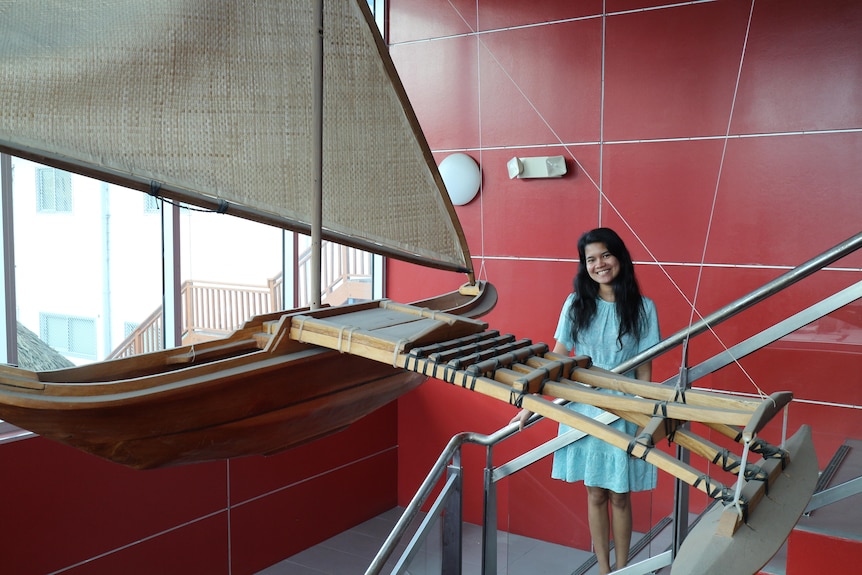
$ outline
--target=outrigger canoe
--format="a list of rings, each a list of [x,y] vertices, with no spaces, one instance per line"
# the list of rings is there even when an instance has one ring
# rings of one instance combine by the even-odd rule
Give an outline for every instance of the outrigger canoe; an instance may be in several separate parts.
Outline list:
[[[526,409],[585,432],[652,464],[712,498],[715,503],[685,540],[672,567],[672,575],[753,574],[773,556],[794,526],[814,490],[818,470],[809,427],[803,425],[783,446],[770,445],[758,435],[793,398],[787,391],[753,400],[713,391],[683,390],[633,379],[593,366],[589,357],[566,357],[550,352],[547,345],[500,334],[472,316],[486,313],[495,294],[487,283],[472,292],[444,299],[463,316],[434,309],[432,301],[410,306],[387,300],[257,317],[224,340],[69,369],[41,372],[0,367],[0,416],[20,426],[117,463],[142,469],[247,455],[273,453],[332,434],[432,377]],[[589,403],[637,424],[643,431],[634,437],[554,403],[553,398]],[[654,447],[665,439],[712,463],[738,480],[733,487]],[[698,422],[743,446],[742,455],[720,447],[683,426],[687,422]],[[629,395],[602,394],[599,389],[617,390]],[[748,461],[749,453],[763,461]],[[458,306],[458,297],[471,302]]]

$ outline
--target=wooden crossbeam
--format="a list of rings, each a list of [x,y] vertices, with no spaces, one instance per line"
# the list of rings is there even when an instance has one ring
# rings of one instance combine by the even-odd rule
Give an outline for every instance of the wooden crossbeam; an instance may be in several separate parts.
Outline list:
[[[598,422],[593,419],[559,405],[538,395],[518,393],[512,386],[490,378],[453,369],[449,365],[437,363],[428,359],[404,354],[398,357],[398,366],[421,373],[524,408],[594,436],[616,447],[631,452],[632,457],[639,457],[682,480],[713,498],[718,498],[728,493],[725,486],[713,480],[694,468],[661,451],[637,442],[635,437]],[[497,370],[497,374],[504,378],[505,370]]]

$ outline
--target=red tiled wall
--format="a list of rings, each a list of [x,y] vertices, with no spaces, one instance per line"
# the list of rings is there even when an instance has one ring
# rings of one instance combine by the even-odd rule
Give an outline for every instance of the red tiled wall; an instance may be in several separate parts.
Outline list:
[[[340,433],[278,455],[143,471],[131,470],[38,437],[0,446],[0,503],[4,526],[0,544],[0,572],[12,575],[41,575],[60,571],[74,575],[228,574],[253,574],[297,552],[345,530],[396,505],[396,404],[389,404]]]
[[[796,529],[790,535],[787,551],[788,555],[788,561],[787,575],[805,575],[817,573],[849,573],[857,569],[851,566],[858,563],[858,558],[862,557],[862,542],[835,535],[827,536],[802,529]]]
[[[685,4],[647,1],[392,0],[389,24],[390,51],[438,163],[452,152],[468,152],[482,168],[482,190],[470,204],[457,207],[479,275],[497,285],[500,304],[485,320],[500,331],[549,343],[576,267],[576,240],[581,232],[601,224],[618,230],[631,248],[643,290],[657,302],[663,335],[670,335],[697,319],[690,302],[705,316],[859,232],[862,219],[862,75],[862,4],[849,0],[723,0]],[[804,422],[812,426],[822,467],[845,437],[862,437],[862,369],[862,304],[857,301],[769,347],[699,381],[698,385],[743,392],[791,390],[802,401],[789,409],[790,432]],[[405,505],[450,437],[461,431],[494,432],[516,412],[512,406],[433,380],[399,400],[399,502]],[[549,480],[550,462],[544,461],[500,484],[500,528],[588,548],[584,488]],[[691,342],[689,362],[693,365],[862,279],[862,254],[856,252],[751,311],[733,318]],[[450,289],[464,279],[392,261],[389,268],[388,297],[407,302]],[[513,156],[565,155],[570,174],[558,180],[509,180],[505,162]],[[670,509],[672,481],[663,473],[657,491],[635,498],[637,529],[647,528]],[[467,520],[480,521],[483,450],[467,447]],[[498,447],[498,462],[555,434],[555,425],[546,422]],[[660,381],[679,372],[681,355],[678,350],[655,360],[654,377]],[[781,426],[765,432],[777,441]]]

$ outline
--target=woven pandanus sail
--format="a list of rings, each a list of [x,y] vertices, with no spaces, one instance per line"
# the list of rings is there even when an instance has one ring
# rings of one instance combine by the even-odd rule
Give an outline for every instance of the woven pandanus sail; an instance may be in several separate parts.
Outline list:
[[[365,0],[325,0],[323,15],[323,120],[313,113],[312,51],[319,40],[313,0],[261,0],[253,2],[170,0],[13,0],[0,3],[0,151],[177,200],[304,233],[310,230],[316,186],[312,132],[315,122],[322,121],[322,237],[392,257],[458,272],[472,270],[464,235],[430,151]]]

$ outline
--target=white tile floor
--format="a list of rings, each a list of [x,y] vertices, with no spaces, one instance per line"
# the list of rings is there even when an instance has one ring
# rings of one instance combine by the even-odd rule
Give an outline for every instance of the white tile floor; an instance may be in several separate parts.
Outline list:
[[[284,560],[258,573],[257,575],[349,575],[363,574],[373,560],[383,543],[403,512],[403,508],[395,508],[349,530]],[[500,532],[498,536],[497,575],[534,575],[538,573],[554,573],[569,575],[591,558],[592,554],[587,551],[570,548],[520,536]],[[464,575],[479,575],[481,571],[481,526],[465,523],[463,530],[462,567]],[[432,536],[424,545],[424,549],[410,565],[409,573],[414,575],[439,574],[441,566],[439,537],[434,541]],[[393,557],[386,563],[383,573],[389,573],[396,563],[398,557]],[[594,567],[585,573],[593,574],[598,572]],[[399,547],[397,554],[406,546],[403,542]],[[404,539],[409,540],[412,530]]]

